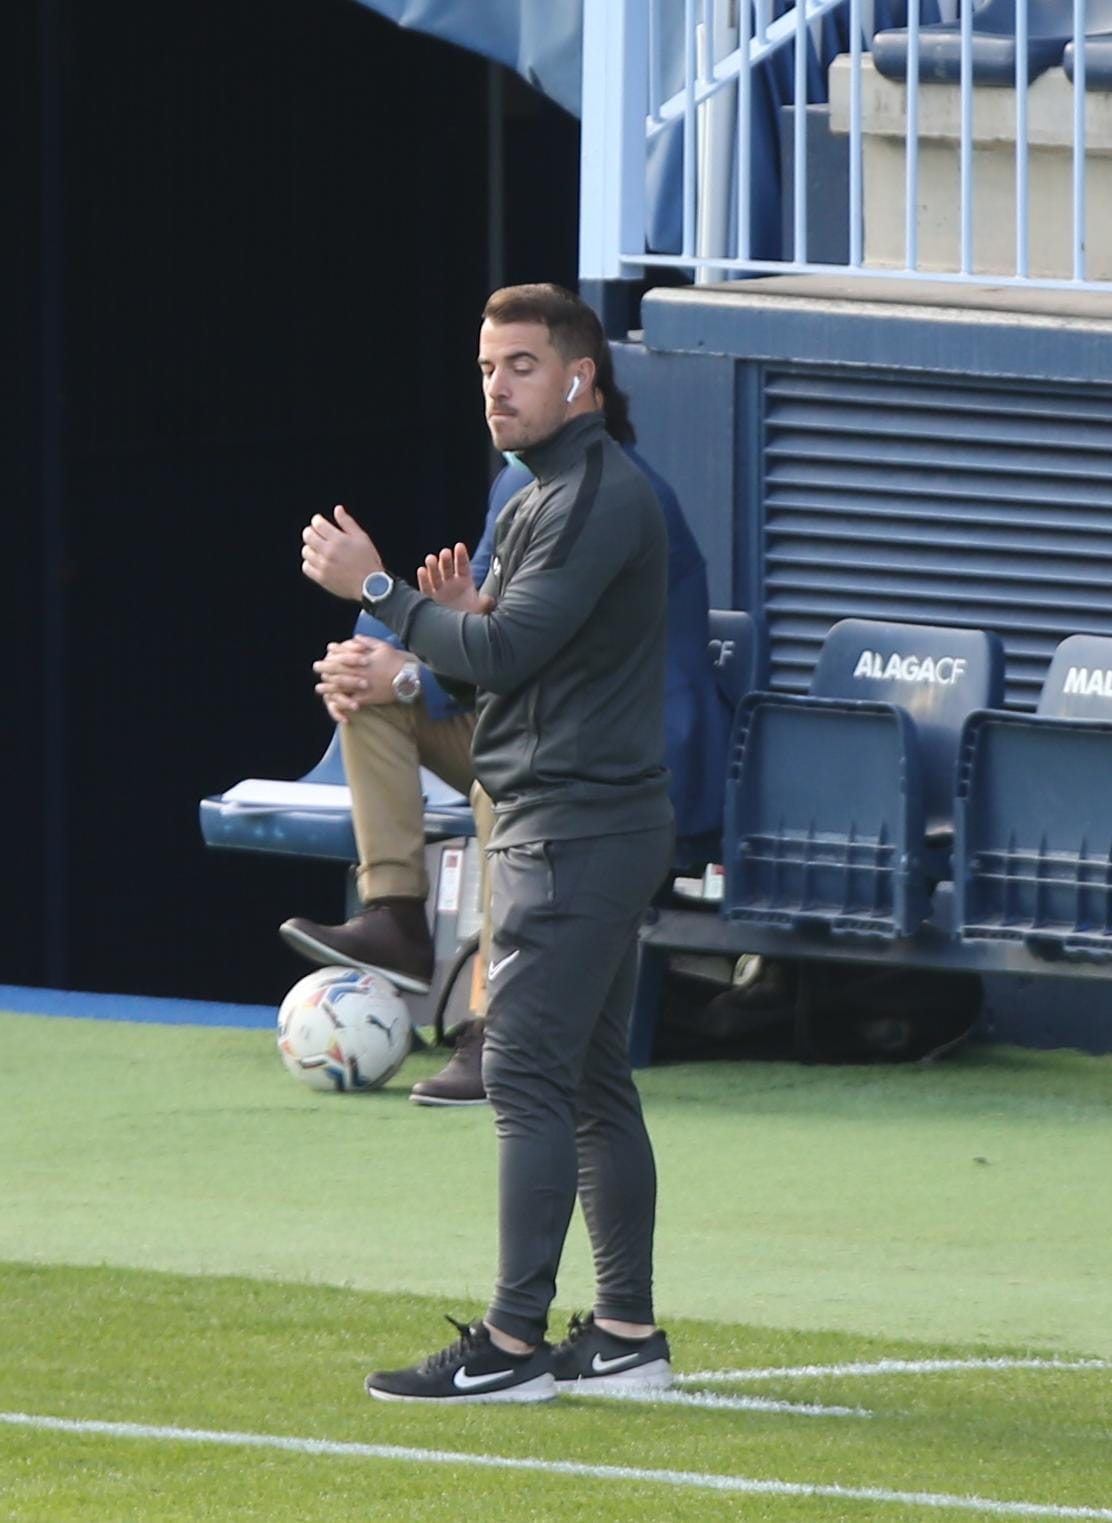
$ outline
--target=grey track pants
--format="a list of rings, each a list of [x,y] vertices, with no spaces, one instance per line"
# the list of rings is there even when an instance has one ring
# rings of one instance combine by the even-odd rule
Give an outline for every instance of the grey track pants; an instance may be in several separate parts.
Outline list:
[[[628,1059],[629,1024],[636,971],[636,939],[640,918],[670,867],[673,839],[671,826],[615,836],[546,842],[494,850],[491,855],[493,937],[490,956],[483,1078],[496,1118],[499,1147],[499,1270],[487,1317],[498,1329],[531,1343],[543,1338],[568,1225],[578,1192],[592,1245],[596,1278],[595,1314],[640,1323],[652,1322],[652,1255],[656,1192],[655,1165]]]

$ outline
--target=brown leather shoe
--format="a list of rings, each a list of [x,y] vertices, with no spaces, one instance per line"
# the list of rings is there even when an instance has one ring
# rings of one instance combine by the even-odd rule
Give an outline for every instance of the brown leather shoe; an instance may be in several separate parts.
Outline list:
[[[296,916],[279,927],[281,937],[297,952],[320,965],[336,964],[379,972],[400,988],[423,994],[429,989],[434,968],[434,951],[422,900],[395,898],[375,901],[340,926],[324,926]]]
[[[436,1076],[418,1082],[412,1088],[409,1099],[417,1104],[431,1106],[459,1106],[485,1103],[487,1097],[482,1077],[481,1064],[486,1022],[472,1017],[457,1029],[454,1052],[446,1065]]]

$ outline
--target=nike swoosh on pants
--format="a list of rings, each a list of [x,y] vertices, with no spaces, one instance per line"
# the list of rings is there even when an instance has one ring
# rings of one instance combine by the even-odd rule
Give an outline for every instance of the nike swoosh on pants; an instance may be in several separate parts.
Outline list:
[[[520,947],[496,961],[491,960],[488,966],[487,981],[495,979],[502,970],[520,955]]]

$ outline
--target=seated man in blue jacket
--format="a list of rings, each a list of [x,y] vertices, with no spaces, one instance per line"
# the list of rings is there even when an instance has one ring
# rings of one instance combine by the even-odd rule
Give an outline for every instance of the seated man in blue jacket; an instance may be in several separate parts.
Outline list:
[[[489,831],[487,799],[475,783],[469,754],[474,718],[375,621],[362,614],[352,639],[332,645],[316,666],[319,693],[338,724],[359,854],[358,885],[363,910],[340,926],[323,926],[298,916],[280,927],[284,940],[312,961],[379,969],[403,988],[425,992],[433,972],[433,947],[424,906],[429,888],[425,867],[420,764],[472,799],[481,845]],[[729,717],[708,662],[708,600],[705,563],[670,486],[636,453],[627,400],[615,383],[608,349],[598,375],[598,397],[609,431],[650,480],[665,516],[669,545],[666,697],[666,756],[681,860],[685,842],[718,835],[721,829]],[[412,1100],[429,1105],[476,1104],[486,1099],[481,1076],[483,1021],[475,1017],[457,1031],[454,1054],[442,1073],[413,1087]],[[471,563],[475,586],[483,585],[491,557],[496,519],[510,499],[533,480],[523,466],[513,461],[492,485],[484,533]]]

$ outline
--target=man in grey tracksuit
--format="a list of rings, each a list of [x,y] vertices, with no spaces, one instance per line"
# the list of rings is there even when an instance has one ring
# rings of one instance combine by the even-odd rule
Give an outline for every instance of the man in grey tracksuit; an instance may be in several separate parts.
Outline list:
[[[366,1389],[384,1400],[538,1400],[560,1387],[665,1383],[671,1378],[667,1342],[654,1323],[651,1291],[656,1172],[627,1053],[639,920],[670,865],[673,827],[662,748],[668,542],[661,510],[646,479],[607,434],[597,390],[613,387],[609,349],[590,308],[554,286],[495,292],[484,313],[479,359],[494,444],[518,453],[536,479],[509,502],[498,520],[491,569],[481,590],[475,589],[462,545],[426,560],[415,589],[387,575],[370,541],[341,509],[335,525],[316,518],[305,534],[305,572],[335,591],[348,591],[367,565],[362,601],[445,681],[475,689],[474,771],[496,806],[491,851],[493,941],[488,971],[488,1023],[483,1073],[499,1134],[500,1256],[496,1286],[484,1321],[459,1326],[460,1340],[411,1369],[370,1375]],[[559,1259],[577,1192],[592,1240],[597,1286],[594,1313],[553,1350],[543,1341]]]

